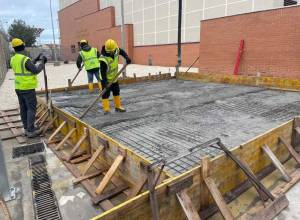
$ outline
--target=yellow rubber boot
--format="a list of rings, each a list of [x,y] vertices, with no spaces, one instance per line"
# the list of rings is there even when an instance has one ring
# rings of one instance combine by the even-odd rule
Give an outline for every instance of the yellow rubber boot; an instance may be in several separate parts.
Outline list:
[[[110,106],[109,99],[102,99],[102,105],[104,113],[105,114],[106,114],[110,113]]]
[[[100,91],[102,91],[102,86],[100,82],[98,82],[98,86]]]
[[[88,88],[90,93],[92,93],[94,88],[93,87],[93,83],[88,83]]]
[[[126,109],[122,107],[121,102],[120,96],[114,96],[114,100],[115,110],[118,112],[126,112]]]

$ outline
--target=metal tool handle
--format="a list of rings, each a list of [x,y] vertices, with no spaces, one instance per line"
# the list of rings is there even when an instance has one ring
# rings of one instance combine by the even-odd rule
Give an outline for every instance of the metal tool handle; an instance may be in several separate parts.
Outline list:
[[[82,119],[87,113],[97,102],[99,98],[101,98],[102,95],[110,88],[113,83],[119,76],[120,75],[121,75],[123,71],[127,66],[129,64],[125,64],[113,79],[101,92],[95,99],[88,107],[80,116],[79,118]]]
[[[80,69],[78,71],[75,76],[72,80],[70,84],[72,87],[72,85],[78,76],[81,71],[83,67],[83,64]]]
[[[46,72],[45,63],[44,64],[43,70],[44,76],[45,90],[46,98],[46,102],[48,105],[49,101],[49,96],[48,85],[48,81]]]

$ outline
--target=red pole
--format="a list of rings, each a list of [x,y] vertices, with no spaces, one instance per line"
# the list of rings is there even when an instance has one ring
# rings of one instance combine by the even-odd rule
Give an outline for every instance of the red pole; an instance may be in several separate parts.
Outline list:
[[[238,51],[236,60],[234,68],[234,75],[238,75],[239,68],[241,59],[244,49],[244,45],[245,43],[243,39],[242,41],[241,39],[240,44]]]

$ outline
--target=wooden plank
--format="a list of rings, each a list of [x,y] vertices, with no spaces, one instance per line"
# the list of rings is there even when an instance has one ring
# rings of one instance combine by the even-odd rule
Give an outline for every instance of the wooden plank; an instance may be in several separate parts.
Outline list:
[[[129,195],[129,198],[132,198],[138,195],[141,191],[147,182],[147,178],[146,176],[140,181],[139,181],[131,191]]]
[[[168,185],[168,194],[173,194],[179,192],[180,192],[185,189],[189,187],[193,184],[193,175],[189,175],[184,178],[178,181],[172,183]]]
[[[119,194],[123,192],[125,190],[129,188],[128,186],[124,184],[124,185],[116,187],[115,188],[108,191],[96,197],[92,198],[92,200],[95,205],[103,201],[104,200],[106,200],[118,195]]]
[[[12,218],[6,203],[2,197],[1,195],[0,198],[0,206],[3,212],[2,212],[4,215],[4,220],[12,220]]]
[[[12,129],[10,128],[21,128],[24,126],[22,125],[13,125],[15,126],[10,126],[2,128],[0,128],[0,131]]]
[[[209,195],[209,191],[205,184],[204,179],[210,175],[209,173],[210,161],[208,157],[205,157],[201,159],[201,169],[200,169],[202,180],[200,184],[200,187],[201,195],[199,199],[200,199],[200,208],[201,210],[205,209],[210,205],[208,204],[210,193]]]
[[[53,124],[58,117],[56,114],[53,119],[48,122],[43,128],[42,134],[45,134],[50,127],[52,124],[53,126]]]
[[[291,180],[291,178],[280,161],[279,160],[268,146],[269,145],[264,145],[262,148],[263,150],[269,158],[273,164],[279,171],[283,177],[286,182],[292,181]]]
[[[300,163],[300,156],[295,150],[292,146],[292,145],[287,142],[284,138],[280,137],[279,136],[279,141],[285,146],[291,155],[296,161],[299,165]]]
[[[155,189],[155,179],[156,174],[155,174],[154,170],[147,167],[147,177],[148,183],[147,183],[149,191],[150,203],[152,215],[152,219],[155,220],[159,220],[159,212],[158,201]]]
[[[198,213],[191,200],[186,191],[187,190],[183,190],[181,191],[176,193],[177,198],[181,205],[188,220],[201,220],[201,219]]]
[[[46,115],[40,122],[38,126],[41,127],[42,127],[49,117],[49,110]]]
[[[68,156],[66,160],[69,162],[80,148],[81,145],[87,137],[87,134],[86,133],[84,134],[83,135],[73,148],[71,152]]]
[[[88,175],[81,176],[73,180],[73,184],[75,185],[79,183],[84,180],[93,178],[102,174],[103,172],[103,170],[98,170],[96,171],[95,171]]]
[[[23,136],[25,134],[21,133],[17,133],[19,134],[14,134],[9,136],[3,137],[0,138],[0,139],[4,141],[5,140],[13,139],[19,137],[19,136]]]
[[[21,122],[21,119],[12,120],[8,119],[10,120],[8,122],[4,120],[4,122],[1,122],[0,125],[5,125],[9,123],[14,123]],[[12,126],[13,128],[13,125]]]
[[[81,183],[87,191],[91,197],[96,197],[95,188],[96,188],[94,184],[90,183],[92,182],[88,180],[83,180]],[[81,172],[80,171],[76,166],[65,161],[62,161],[63,163],[67,168],[76,178],[81,176]],[[109,200],[105,200],[101,202],[100,205],[103,210],[108,210],[113,208],[114,206]],[[62,159],[63,156],[62,151],[55,151],[54,146],[52,145],[48,145],[50,148],[59,159]]]
[[[254,211],[254,213],[246,213],[244,216],[246,217],[243,219],[252,220],[257,220],[261,219],[266,220],[271,220],[275,218],[279,213],[289,205],[289,201],[287,199],[285,195],[281,195],[273,201],[268,203],[263,206],[261,205],[259,208],[255,207],[250,211]]]
[[[75,164],[81,163],[85,161],[90,159],[92,157],[90,156],[92,155],[86,154],[82,156],[71,160],[70,163]]]
[[[123,155],[118,155],[116,159],[114,161],[110,168],[100,183],[96,190],[97,195],[98,194],[101,194],[104,190],[113,176],[116,172],[122,161],[123,161],[124,157]]]
[[[14,127],[14,125],[10,119],[6,115],[4,112],[0,111],[1,115],[2,115],[5,122],[6,122],[9,127]],[[20,143],[25,143],[26,141],[26,139],[25,138],[21,136],[17,136],[16,138],[18,142],[18,143],[22,144]],[[19,132],[20,134],[19,129],[14,128],[10,128],[11,132],[15,135],[19,134]]]
[[[38,125],[38,124],[45,116],[46,115],[47,115],[49,111],[46,109],[42,114],[35,122],[36,125]]]
[[[93,164],[100,155],[104,148],[103,146],[100,146],[93,155],[92,157],[85,166],[82,172],[82,174],[83,176],[87,174],[88,171]]]
[[[300,136],[300,127],[296,127],[295,130]]]
[[[206,177],[204,180],[213,198],[216,203],[217,206],[225,220],[233,220],[234,218],[223,197],[221,193],[217,187],[213,179],[209,177]]]
[[[66,124],[66,121],[63,121],[52,134],[48,139],[47,141],[49,142],[47,143],[51,142],[51,141],[60,131]]]
[[[20,116],[20,115],[19,111],[18,113],[4,114],[8,117],[16,116]],[[1,115],[0,118],[4,117],[5,116]]]
[[[76,130],[76,128],[72,128],[68,133],[63,139],[60,143],[59,142],[55,148],[55,150],[59,150],[63,147],[66,142],[72,135]]]

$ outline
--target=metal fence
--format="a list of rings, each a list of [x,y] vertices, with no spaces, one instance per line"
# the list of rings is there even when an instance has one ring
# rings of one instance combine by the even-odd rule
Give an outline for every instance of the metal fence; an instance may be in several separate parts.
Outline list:
[[[0,86],[3,82],[5,77],[8,70],[9,62],[9,58],[10,54],[9,49],[9,43],[5,34],[0,31]]]

